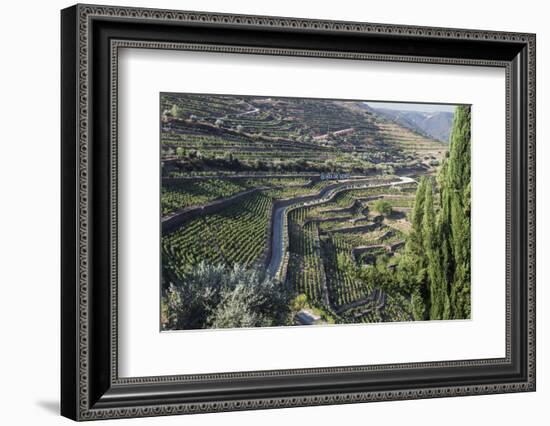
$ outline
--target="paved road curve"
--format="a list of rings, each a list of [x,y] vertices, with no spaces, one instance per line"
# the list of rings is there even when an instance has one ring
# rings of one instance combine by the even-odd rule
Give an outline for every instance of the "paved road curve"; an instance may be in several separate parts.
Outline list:
[[[285,237],[286,231],[285,226],[286,222],[285,218],[288,211],[299,206],[308,206],[326,203],[334,198],[336,194],[344,190],[352,188],[366,188],[389,187],[417,182],[409,177],[399,177],[400,180],[396,182],[372,185],[368,183],[358,184],[352,180],[343,182],[341,186],[325,191],[321,191],[317,197],[306,202],[298,202],[285,206],[277,208],[274,213],[272,226],[271,257],[267,270],[269,275],[274,276],[279,272],[285,253]],[[302,197],[296,197],[297,201]]]

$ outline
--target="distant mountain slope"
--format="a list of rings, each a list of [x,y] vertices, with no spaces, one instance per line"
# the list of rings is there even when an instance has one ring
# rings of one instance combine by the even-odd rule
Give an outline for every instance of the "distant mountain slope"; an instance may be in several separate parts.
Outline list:
[[[434,138],[448,144],[453,118],[453,113],[449,112],[432,112],[410,111],[405,111],[380,108],[372,108],[370,109],[394,121],[403,126],[420,133]]]

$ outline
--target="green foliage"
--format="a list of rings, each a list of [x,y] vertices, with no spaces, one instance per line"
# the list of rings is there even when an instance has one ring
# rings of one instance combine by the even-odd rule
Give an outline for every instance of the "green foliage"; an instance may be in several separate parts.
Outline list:
[[[170,110],[172,117],[180,119],[182,117],[184,113],[184,109],[180,106],[176,104],[173,104]]]
[[[294,312],[298,312],[303,309],[307,306],[307,295],[306,295],[302,293],[298,295],[291,301],[291,310]]]
[[[439,210],[434,206],[434,188],[431,179],[422,178],[417,190],[415,202],[411,216],[412,228],[407,240],[405,253],[399,264],[398,273],[403,287],[411,292],[411,300],[414,318],[436,320],[469,318],[471,309],[470,294],[470,253],[470,200],[471,194],[470,171],[470,108],[465,106],[459,106],[455,112],[449,154],[442,165],[437,180],[439,191]]]
[[[374,210],[378,212],[378,213],[387,217],[391,215],[392,211],[392,205],[387,201],[383,199],[378,199],[374,204]]]
[[[426,212],[425,204],[426,192],[428,189],[428,181],[424,176],[420,180],[416,193],[415,200],[411,214],[411,222],[412,226],[409,234],[406,240],[405,252],[400,261],[397,270],[397,277],[403,290],[410,293],[414,320],[421,320],[428,319],[430,297],[429,299],[428,276],[428,259],[425,253],[425,244],[424,240],[425,226],[429,229],[425,223],[424,216]]]
[[[238,182],[233,182],[229,180],[219,179],[209,179],[207,180],[185,181],[178,183],[163,183],[161,190],[161,198],[162,214],[166,215],[187,207],[201,205],[222,198],[226,198],[236,194],[247,189],[247,187]]]
[[[171,283],[162,298],[163,324],[163,329],[192,329],[215,328],[257,327],[287,325],[289,314],[289,295],[279,283],[257,271],[247,270],[239,264],[230,269],[220,265],[210,265],[202,262],[181,282]]]
[[[332,308],[340,311],[322,314],[323,320],[330,322],[330,317],[339,323],[403,320],[411,320],[410,303],[406,296],[396,295],[401,291],[391,267],[395,262],[395,258],[383,259],[376,263],[376,259],[386,258],[386,249],[380,244],[391,244],[402,241],[406,234],[383,223],[367,232],[331,232],[351,225],[349,221],[341,218],[357,219],[356,226],[373,223],[364,216],[364,205],[356,200],[381,195],[385,197],[399,196],[411,198],[415,194],[405,195],[398,187],[373,187],[371,188],[358,188],[340,192],[333,200],[320,206],[305,207],[292,210],[288,217],[289,239],[289,260],[286,285],[297,292],[307,296],[308,309],[322,311]],[[354,247],[370,245],[379,246],[360,255],[354,256],[352,251]],[[383,295],[381,290],[392,292],[391,296]],[[375,266],[364,266],[365,262],[370,263],[375,262]],[[361,304],[354,308],[355,303]]]
[[[189,179],[163,184],[161,200],[163,216],[186,207],[203,205],[252,188],[258,189],[254,194],[245,194],[217,213],[204,213],[162,237],[163,287],[161,318],[166,329],[270,326],[289,324],[296,310],[305,309],[321,313],[327,321],[358,322],[468,318],[470,313],[470,111],[464,107],[457,108],[448,155],[439,166],[429,151],[444,149],[389,123],[374,126],[365,113],[345,109],[331,102],[243,98],[193,95],[184,98],[165,95],[160,102],[164,113],[161,135],[163,155],[170,157],[163,165],[163,176],[206,176],[220,174],[219,179]],[[375,173],[380,180],[391,178],[381,174],[413,169],[418,166],[417,152],[428,151],[424,159],[439,170],[435,178],[421,178],[419,184],[342,191],[332,201],[321,206],[307,206],[291,211],[288,216],[288,268],[284,285],[277,286],[257,272],[263,268],[268,253],[269,229],[273,200],[317,193],[333,182],[311,180],[312,172],[348,172],[352,174]],[[261,178],[259,172],[300,173],[300,177]],[[340,134],[336,132],[345,127],[353,128],[352,133]],[[239,179],[223,177],[242,173]]]
[[[436,215],[434,210],[433,197],[433,186],[430,180],[426,188],[424,204],[423,229],[424,248],[428,263],[428,271],[430,302],[430,319],[449,319],[449,298],[447,290],[447,280],[443,273],[442,256],[442,244],[447,243],[436,231]]]
[[[329,294],[329,298],[333,306],[339,306],[348,304],[368,296],[368,285],[363,281],[358,278],[358,267],[351,255],[351,250],[352,246],[341,234],[335,233],[328,238],[322,243],[323,258]]]
[[[183,172],[235,170],[240,171],[256,171],[257,160],[262,160],[260,170],[311,171],[319,172],[336,171],[355,173],[369,173],[375,171],[392,174],[400,169],[419,161],[408,157],[410,152],[440,150],[443,144],[397,125],[385,123],[377,116],[362,108],[358,108],[355,101],[348,102],[316,99],[270,98],[189,94],[162,94],[160,100],[161,106],[167,125],[161,128],[161,142],[167,148],[181,146],[188,150],[201,150],[206,158],[214,158],[228,152],[233,152],[239,160],[238,167],[228,162],[213,164],[206,162],[184,162]],[[167,174],[178,166],[172,164],[165,169]],[[344,134],[338,132],[346,129],[351,131]],[[171,116],[180,120],[166,120]]]
[[[448,162],[448,167],[441,193],[443,197],[447,198],[450,207],[449,248],[454,258],[454,270],[448,271],[450,276],[451,318],[466,318],[470,316],[470,286],[471,270],[470,264],[471,242],[470,232],[471,224],[470,220],[471,174],[470,121],[470,107],[458,107],[455,115],[451,137],[451,147]]]
[[[411,301],[413,316],[414,320],[419,321],[426,319],[427,312],[426,311],[426,306],[423,295],[420,288],[415,288],[411,296]]]
[[[267,239],[269,219],[271,214],[272,200],[261,193],[257,192],[243,196],[220,211],[191,219],[171,233],[163,234],[162,239],[162,257],[164,270],[168,271],[183,279],[188,271],[204,260],[211,264],[223,264],[230,267],[236,264],[244,265],[249,267],[260,259],[265,250]]]
[[[306,213],[306,209],[296,209],[291,211],[288,217],[289,231],[289,260],[287,276],[287,283],[289,287],[306,296],[309,301],[314,302],[322,300],[324,295],[321,284],[324,278],[323,264],[319,247],[319,233],[317,225],[313,222],[303,225]]]

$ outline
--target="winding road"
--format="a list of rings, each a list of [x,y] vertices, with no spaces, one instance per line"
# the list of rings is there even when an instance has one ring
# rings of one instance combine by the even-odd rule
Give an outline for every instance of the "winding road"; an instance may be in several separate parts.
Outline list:
[[[288,211],[300,207],[322,204],[328,202],[334,198],[339,192],[350,189],[378,188],[379,187],[390,187],[412,183],[416,183],[415,180],[409,177],[399,177],[399,181],[381,184],[373,184],[358,182],[353,180],[347,181],[336,187],[327,188],[319,193],[316,197],[305,202],[299,201],[295,203],[290,202],[290,204],[276,208],[273,215],[271,247],[271,258],[267,268],[268,275],[277,276],[281,268],[285,255],[286,248],[285,241],[287,238],[287,232],[286,219]],[[301,200],[304,197],[297,197],[296,200]]]

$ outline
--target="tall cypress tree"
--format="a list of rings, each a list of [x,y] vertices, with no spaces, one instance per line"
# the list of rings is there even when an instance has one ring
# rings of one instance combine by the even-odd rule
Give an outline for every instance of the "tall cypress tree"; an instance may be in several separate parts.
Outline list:
[[[430,299],[430,319],[448,319],[450,315],[450,305],[447,290],[446,279],[443,267],[443,252],[442,248],[445,242],[436,230],[437,230],[436,216],[433,199],[433,184],[429,179],[425,192],[423,223],[423,233],[424,255],[427,259],[428,284]]]
[[[439,292],[444,303],[442,313],[442,317],[437,319],[448,319],[452,318],[452,310],[449,292],[450,284],[453,278],[455,260],[453,256],[450,234],[450,218],[449,205],[450,201],[448,196],[443,196],[440,192],[440,209],[437,216],[436,227],[437,233],[439,240],[438,252],[439,270]]]
[[[405,290],[411,293],[411,300],[413,316],[415,320],[421,320],[428,319],[429,315],[429,299],[427,268],[427,260],[424,254],[423,218],[425,212],[424,208],[427,184],[426,178],[422,177],[417,188],[414,205],[411,214],[411,230],[407,239],[404,256],[399,264],[399,280],[405,288]]]
[[[446,182],[448,171],[448,160],[446,159],[443,163],[437,178],[439,193],[440,208],[437,219],[437,232],[441,239],[441,252],[443,272],[447,283],[452,282],[454,271],[454,258],[452,252],[452,244],[450,244],[451,236],[451,231],[450,227],[451,221],[451,207],[450,191],[443,190],[446,186]]]
[[[468,318],[470,314],[470,290],[471,268],[470,261],[471,249],[470,226],[471,168],[471,115],[469,106],[458,106],[455,112],[450,140],[450,149],[441,192],[442,198],[445,202],[445,217],[441,220],[448,229],[447,238],[453,261],[449,273],[451,318]]]
[[[424,211],[422,225],[422,232],[423,254],[427,261],[427,286],[430,302],[429,319],[436,319],[439,317],[440,305],[438,299],[438,290],[437,269],[436,265],[437,261],[437,242],[434,230],[435,215],[433,203],[433,191],[431,181],[426,184],[424,192]]]
[[[460,106],[456,108],[450,139],[449,151],[438,173],[437,180],[439,208],[434,200],[434,182],[432,178],[422,177],[419,182],[411,215],[411,229],[407,238],[405,247],[397,268],[397,280],[392,276],[390,281],[399,283],[400,290],[403,294],[410,295],[412,314],[415,320],[424,320],[465,319],[470,317],[471,312],[470,289],[471,272],[470,257],[471,253],[470,218],[471,200],[471,174],[470,107]]]
[[[424,208],[426,194],[427,182],[427,178],[423,177],[420,180],[415,197],[415,201],[411,215],[412,228],[407,241],[407,253],[411,255],[415,264],[417,273],[421,273],[422,265],[423,265],[422,256],[424,248],[423,245],[423,223],[425,211],[425,206]]]
[[[470,260],[470,200],[471,194],[470,107],[460,106],[456,109],[451,134],[449,152],[436,178],[439,189],[439,210],[435,210],[432,180],[424,177],[420,180],[411,217],[411,230],[407,240],[404,255],[399,264],[400,279],[411,296],[412,311],[415,319],[460,319],[469,318],[471,309],[470,296],[470,281],[471,277]]]

